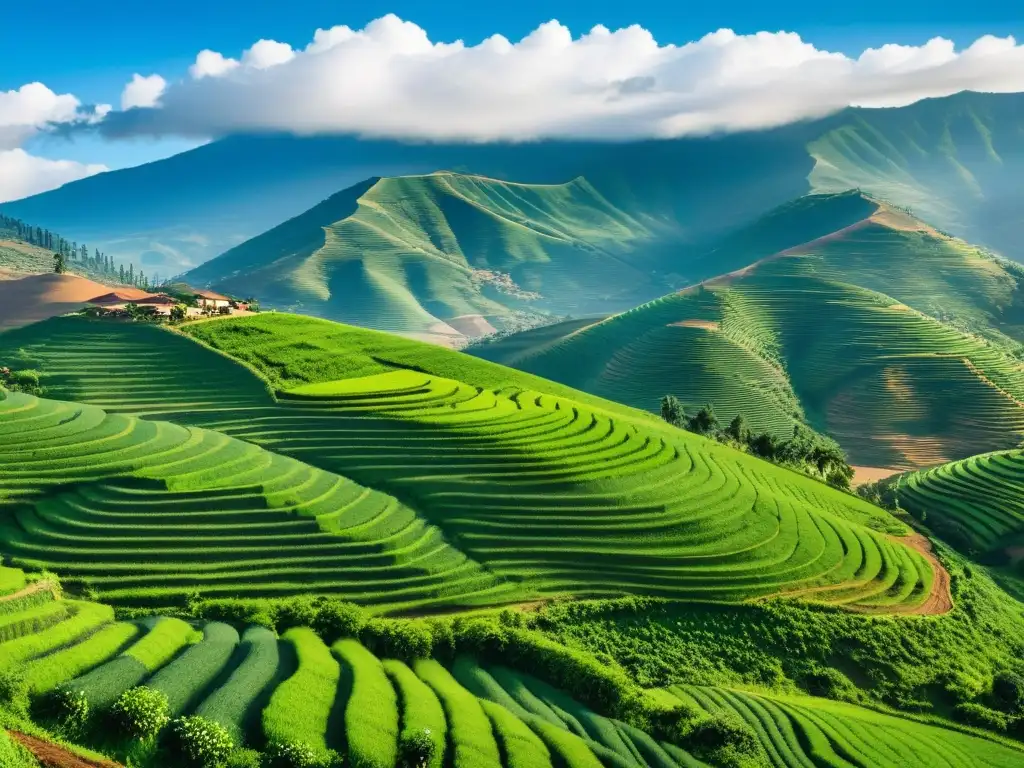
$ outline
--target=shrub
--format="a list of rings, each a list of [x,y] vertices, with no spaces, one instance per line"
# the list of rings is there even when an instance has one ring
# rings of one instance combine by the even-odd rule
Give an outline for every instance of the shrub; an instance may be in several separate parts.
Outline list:
[[[741,765],[752,762],[757,762],[763,753],[761,745],[755,733],[733,713],[716,713],[682,723],[681,744],[697,756],[719,765]]]
[[[358,637],[366,621],[363,611],[360,607],[354,604],[340,601],[329,601],[320,606],[312,623],[312,627],[325,642],[330,644],[339,639],[350,637]]]
[[[7,668],[0,671],[0,706],[17,712],[23,712],[27,709],[29,701],[28,694],[28,684],[19,668]]]
[[[168,743],[169,750],[189,768],[214,768],[223,764],[234,749],[234,745],[226,729],[219,724],[201,716],[188,716],[178,718],[171,722]]]
[[[63,686],[52,690],[42,701],[43,715],[54,720],[61,729],[68,734],[74,735],[83,732],[88,725],[91,713],[87,697],[83,691]]]
[[[307,626],[313,626],[318,612],[318,606],[312,597],[300,597],[280,603],[277,609],[275,619],[275,626],[278,632],[282,633],[294,627]]]
[[[262,756],[260,752],[252,749],[240,749],[230,753],[224,768],[262,768]]]
[[[436,745],[432,737],[430,729],[406,729],[402,731],[399,741],[399,767],[404,768],[426,768],[435,755]]]
[[[967,702],[956,706],[953,710],[954,718],[964,723],[991,730],[1006,731],[1009,721],[1005,714],[973,702]]]
[[[261,763],[261,768],[320,768],[324,763],[311,746],[301,742],[287,741],[285,742],[273,742],[266,747]]]
[[[996,708],[1003,712],[1010,714],[1018,714],[1024,707],[1024,678],[1020,675],[1013,672],[1005,671],[996,674],[993,679],[992,690],[992,697]]]
[[[379,657],[395,658],[406,661],[429,657],[432,650],[434,637],[429,626],[423,621],[372,619],[363,626],[360,636],[363,643]]]
[[[671,395],[665,395],[661,401],[661,417],[668,423],[677,427],[683,427],[686,421],[685,412],[683,406],[675,396]]]
[[[126,736],[143,740],[156,735],[170,720],[168,697],[164,693],[145,686],[139,686],[124,692],[113,705],[110,712],[111,718],[118,730]]]

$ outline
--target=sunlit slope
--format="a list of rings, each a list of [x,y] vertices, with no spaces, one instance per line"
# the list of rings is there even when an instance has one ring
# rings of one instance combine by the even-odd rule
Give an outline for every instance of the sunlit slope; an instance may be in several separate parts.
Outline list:
[[[679,685],[668,688],[668,694],[690,706],[711,713],[731,713],[752,728],[763,749],[767,764],[774,768],[809,768],[823,765],[832,768],[883,768],[924,765],[948,768],[1008,768],[1021,764],[1024,754],[1017,749],[980,737],[844,703],[816,697],[761,694],[715,687]]]
[[[927,562],[895,541],[868,529],[900,529],[883,511],[809,479],[659,423],[657,419],[491,363],[429,345],[314,319],[277,314],[194,323],[184,329],[229,355],[237,355],[275,381],[279,401],[232,406],[222,387],[222,401],[214,403],[198,380],[192,392],[197,408],[179,401],[180,412],[162,417],[200,424],[346,477],[394,496],[443,531],[447,541],[494,576],[533,594],[607,595],[629,593],[730,600],[796,590],[810,599],[902,610],[923,602],[931,591],[932,573]],[[145,343],[131,342],[139,327],[68,320],[52,322],[31,348],[45,373],[51,365],[83,399],[107,397],[101,377],[120,378],[126,388],[160,390],[161,382],[134,368],[132,356],[162,349],[161,338],[170,336],[169,351],[188,340],[160,328],[146,328]],[[120,354],[110,358],[105,374],[92,369],[77,383],[63,350],[87,356],[89,332],[108,343],[124,333]],[[213,369],[225,357],[196,345],[190,355],[197,365],[208,359]],[[23,345],[29,337],[22,333],[10,342]]]
[[[809,178],[814,191],[840,191],[856,187],[912,208],[921,217],[972,242],[983,243],[1020,262],[1024,257],[1020,239],[1024,221],[1024,199],[1020,194],[1020,180],[1024,174],[1024,118],[1018,97],[1003,98],[977,93],[962,93],[943,99],[928,99],[901,109],[848,110],[822,122],[820,134],[806,145],[816,164]]]
[[[97,407],[7,393],[0,401],[0,509],[3,554],[26,566],[57,570],[64,576],[91,584],[104,598],[118,602],[163,604],[178,600],[183,591],[244,596],[275,596],[306,593],[339,593],[356,601],[388,605],[472,600],[475,592],[495,600],[496,580],[447,544],[441,534],[396,500],[329,473],[214,432],[105,412]]]
[[[721,419],[743,413],[755,428],[783,432],[800,418],[837,438],[857,464],[912,468],[1017,444],[1024,432],[1024,371],[1019,360],[1021,316],[1018,269],[958,240],[946,237],[901,212],[877,203],[871,215],[841,230],[768,256],[749,250],[750,266],[593,324],[554,326],[474,348],[472,353],[638,407],[656,411],[661,396],[674,393],[690,409],[711,401]],[[803,209],[852,205],[860,196],[831,196]]]
[[[983,552],[1017,546],[1024,528],[1024,453],[1020,449],[979,455],[894,478],[886,484],[902,508],[925,518],[932,525],[959,533],[957,544]]]
[[[650,230],[610,203],[583,178],[557,185],[528,185],[453,173],[435,173],[430,175],[379,179],[334,196],[307,213],[241,245],[186,275],[184,279],[234,293],[259,296],[265,305],[292,308],[369,327],[409,333],[446,332],[441,323],[455,317],[474,313],[499,318],[520,307],[575,313],[622,307],[638,296],[654,293],[645,264],[634,252],[637,245],[651,238]],[[489,273],[510,275],[513,286]]]

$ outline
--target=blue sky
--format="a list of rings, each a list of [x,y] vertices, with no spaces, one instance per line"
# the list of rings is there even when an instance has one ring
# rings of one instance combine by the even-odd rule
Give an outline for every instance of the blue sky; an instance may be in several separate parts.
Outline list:
[[[857,55],[863,48],[889,42],[917,45],[938,34],[965,45],[984,33],[1024,37],[1024,2],[947,3],[940,0],[903,0],[897,3],[833,3],[799,0],[688,3],[623,0],[476,2],[469,0],[392,0],[386,3],[328,0],[154,0],[133,3],[126,0],[31,0],[4,9],[0,36],[0,92],[39,80],[58,93],[72,92],[85,103],[102,102],[117,104],[121,90],[134,73],[159,73],[170,79],[182,76],[198,51],[206,47],[234,56],[260,38],[270,38],[300,47],[309,41],[315,28],[344,24],[357,28],[389,12],[421,25],[433,40],[477,42],[495,32],[517,40],[544,21],[555,17],[578,35],[600,23],[613,29],[635,23],[649,29],[660,43],[688,42],[723,26],[741,33],[785,30],[797,32],[818,47]],[[180,139],[134,140],[111,144],[96,138],[77,139],[71,146],[66,140],[50,137],[35,139],[28,149],[41,154],[124,167],[189,147],[195,142]]]

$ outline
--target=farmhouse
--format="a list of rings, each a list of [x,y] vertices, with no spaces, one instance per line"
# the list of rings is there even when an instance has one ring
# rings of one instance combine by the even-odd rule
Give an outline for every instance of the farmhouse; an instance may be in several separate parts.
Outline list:
[[[226,296],[207,290],[198,290],[194,292],[195,301],[197,305],[203,308],[218,309],[230,307],[232,300]]]
[[[112,312],[125,310],[128,304],[133,304],[141,308],[148,308],[155,314],[169,314],[171,307],[177,303],[172,297],[162,294],[145,295],[140,297],[136,297],[115,291],[91,299],[86,303],[107,311]]]

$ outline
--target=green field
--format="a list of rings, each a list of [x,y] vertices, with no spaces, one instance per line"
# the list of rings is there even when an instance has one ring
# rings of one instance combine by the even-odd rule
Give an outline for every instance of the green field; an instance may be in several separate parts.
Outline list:
[[[562,314],[617,310],[662,291],[664,284],[651,281],[649,243],[654,235],[648,227],[607,201],[583,178],[556,185],[517,184],[453,172],[377,179],[341,192],[307,211],[186,274],[184,280],[240,295],[257,295],[265,306],[303,312],[338,321],[403,333],[457,335],[447,321],[464,315],[484,315],[498,323],[518,308]],[[511,284],[500,282],[498,274],[511,277]]]
[[[471,353],[634,406],[657,412],[661,396],[674,393],[690,411],[710,402],[722,420],[742,413],[754,429],[785,435],[800,421],[839,440],[853,464],[910,469],[1017,444],[1024,435],[1024,372],[1020,367],[1018,269],[967,245],[934,232],[899,211],[875,204],[873,215],[834,235],[808,242],[804,239],[841,220],[839,214],[865,200],[859,196],[837,195],[778,212],[722,248],[729,266],[757,264],[589,325],[552,326],[472,348]],[[793,246],[780,255],[756,251],[750,243],[785,244],[777,220],[802,223],[802,234],[788,233]]]
[[[952,538],[956,535],[957,546],[978,552],[988,552],[1017,547],[1024,529],[1024,453],[1020,449],[977,455],[958,461],[899,476],[884,484],[886,495],[916,516],[926,519],[928,524]]]
[[[158,390],[181,392],[159,417],[219,430],[210,432],[22,396],[7,398],[0,429],[20,434],[34,425],[39,451],[10,478],[9,501],[33,502],[10,519],[5,550],[25,564],[44,565],[92,583],[110,601],[159,603],[182,589],[264,596],[318,589],[384,608],[425,603],[511,602],[541,595],[611,596],[625,593],[729,601],[789,591],[827,602],[901,611],[925,602],[932,588],[933,570],[923,558],[877,531],[900,532],[903,527],[879,509],[802,476],[660,423],[653,418],[552,385],[537,391],[529,384],[542,381],[455,352],[317,320],[273,314],[192,324],[185,331],[259,368],[279,389],[275,400],[250,370],[163,328],[60,319],[5,336],[38,360],[49,392],[102,403],[108,409],[149,413]],[[238,386],[218,383],[215,394],[192,383],[188,371],[206,366],[212,381],[229,376]],[[112,534],[138,556],[125,562],[123,547],[109,546]],[[51,475],[61,476],[63,486],[41,496]],[[67,487],[78,467],[86,484]]]

